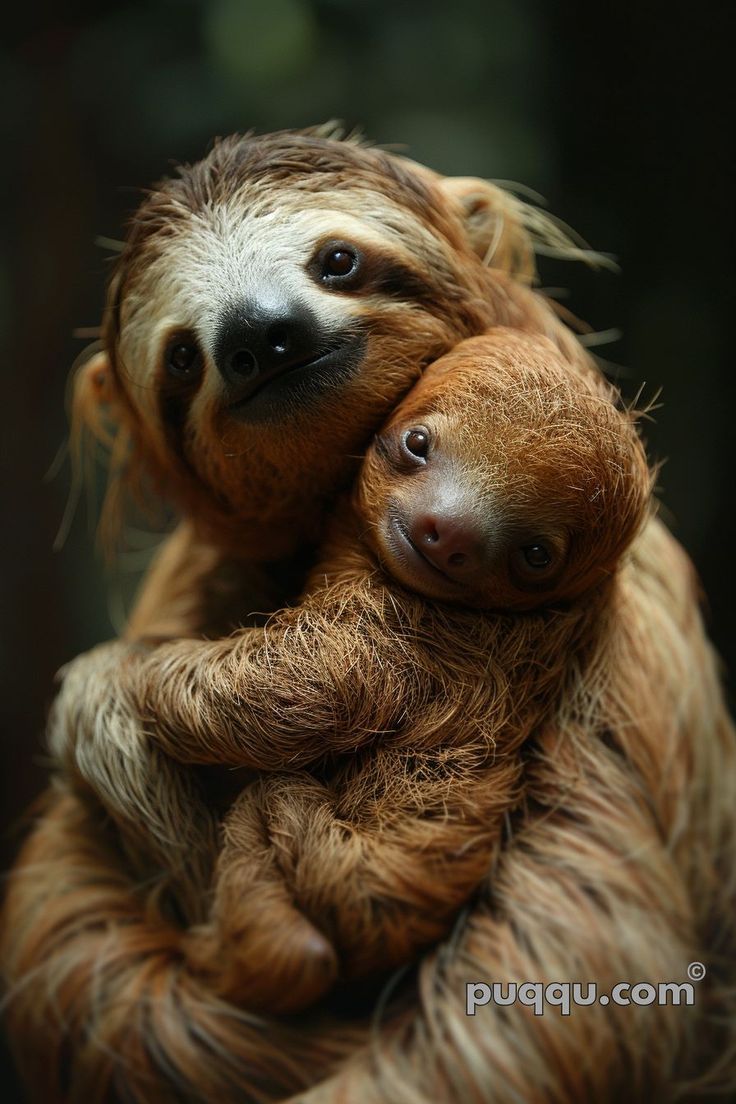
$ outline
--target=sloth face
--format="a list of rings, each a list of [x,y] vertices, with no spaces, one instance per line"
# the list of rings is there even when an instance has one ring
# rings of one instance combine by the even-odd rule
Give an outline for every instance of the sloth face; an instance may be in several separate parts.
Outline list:
[[[136,216],[110,292],[106,341],[118,396],[139,449],[180,503],[221,530],[231,521],[239,549],[277,555],[305,536],[316,536],[329,498],[350,482],[360,455],[378,425],[429,362],[466,336],[488,326],[491,308],[482,289],[488,276],[463,225],[459,204],[444,193],[441,178],[400,159],[346,142],[294,133],[222,142],[207,159],[151,193]]]
[[[616,562],[642,522],[649,491],[649,475],[643,450],[629,417],[617,410],[610,395],[571,375],[550,342],[501,331],[467,341],[428,369],[376,439],[362,469],[357,496],[358,508],[368,525],[365,533],[386,569],[403,584],[426,596],[483,608],[523,610],[574,598],[612,572]]]

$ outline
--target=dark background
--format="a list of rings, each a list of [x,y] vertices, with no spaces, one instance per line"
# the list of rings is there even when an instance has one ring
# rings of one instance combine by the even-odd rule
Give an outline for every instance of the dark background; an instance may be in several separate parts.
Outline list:
[[[596,247],[618,256],[623,275],[597,274],[555,261],[543,264],[544,284],[571,289],[567,305],[601,331],[620,327],[624,338],[600,349],[630,396],[644,383],[648,398],[662,388],[661,406],[647,432],[653,456],[666,459],[660,482],[669,521],[695,560],[708,595],[710,630],[729,668],[735,666],[732,420],[733,184],[725,172],[733,156],[733,120],[728,111],[733,60],[723,12],[707,5],[542,3],[531,0],[351,0],[155,0],[20,6],[5,14],[0,54],[1,212],[6,224],[0,268],[0,317],[3,335],[1,544],[3,719],[2,752],[3,866],[17,845],[19,816],[44,783],[40,738],[54,672],[63,661],[118,630],[140,558],[130,554],[113,578],[106,577],[93,549],[94,504],[89,518],[82,502],[62,551],[51,551],[70,487],[68,464],[52,481],[43,480],[65,435],[64,394],[69,367],[85,342],[72,334],[99,321],[110,251],[94,243],[98,236],[116,238],[142,187],[167,171],[173,160],[198,159],[214,134],[305,125],[338,116],[382,143],[403,144],[410,155],[446,173],[518,180],[547,196],[550,207]]]

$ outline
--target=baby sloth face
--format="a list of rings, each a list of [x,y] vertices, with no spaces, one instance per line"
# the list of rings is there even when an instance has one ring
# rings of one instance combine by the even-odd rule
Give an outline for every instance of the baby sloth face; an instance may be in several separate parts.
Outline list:
[[[373,443],[366,458],[357,490],[358,509],[369,524],[366,535],[385,568],[403,584],[426,596],[482,608],[525,609],[578,596],[610,574],[645,517],[651,482],[645,455],[630,416],[615,407],[615,394],[601,381],[574,378],[549,341],[499,329],[485,336],[469,339],[430,367]]]

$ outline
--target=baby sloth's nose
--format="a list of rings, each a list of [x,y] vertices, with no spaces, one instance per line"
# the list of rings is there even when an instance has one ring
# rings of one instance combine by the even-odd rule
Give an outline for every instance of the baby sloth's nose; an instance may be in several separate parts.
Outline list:
[[[429,562],[450,577],[461,580],[476,571],[481,564],[482,554],[482,535],[473,519],[455,514],[444,514],[440,511],[420,511],[409,520],[409,536],[415,546]]]
[[[270,379],[299,366],[305,365],[318,358],[324,350],[325,338],[311,311],[300,305],[276,309],[246,303],[228,309],[222,318],[216,334],[214,354],[215,363],[228,389],[230,401],[237,402],[244,399]]]

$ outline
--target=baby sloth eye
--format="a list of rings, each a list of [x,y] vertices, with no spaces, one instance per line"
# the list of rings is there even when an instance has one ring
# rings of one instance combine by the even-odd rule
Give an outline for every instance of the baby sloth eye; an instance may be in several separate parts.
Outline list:
[[[200,371],[200,355],[196,343],[180,339],[176,339],[169,345],[166,356],[166,366],[170,375],[179,380],[194,380]]]
[[[564,555],[564,543],[542,538],[535,538],[517,547],[511,552],[510,565],[512,576],[521,587],[532,587],[557,577]]]
[[[523,547],[522,552],[526,563],[530,568],[537,569],[542,569],[550,565],[552,558],[549,551],[545,545],[540,543]]]
[[[416,427],[409,430],[404,434],[403,443],[406,450],[410,453],[412,457],[425,461],[429,451],[430,440],[428,431],[423,427]]]

